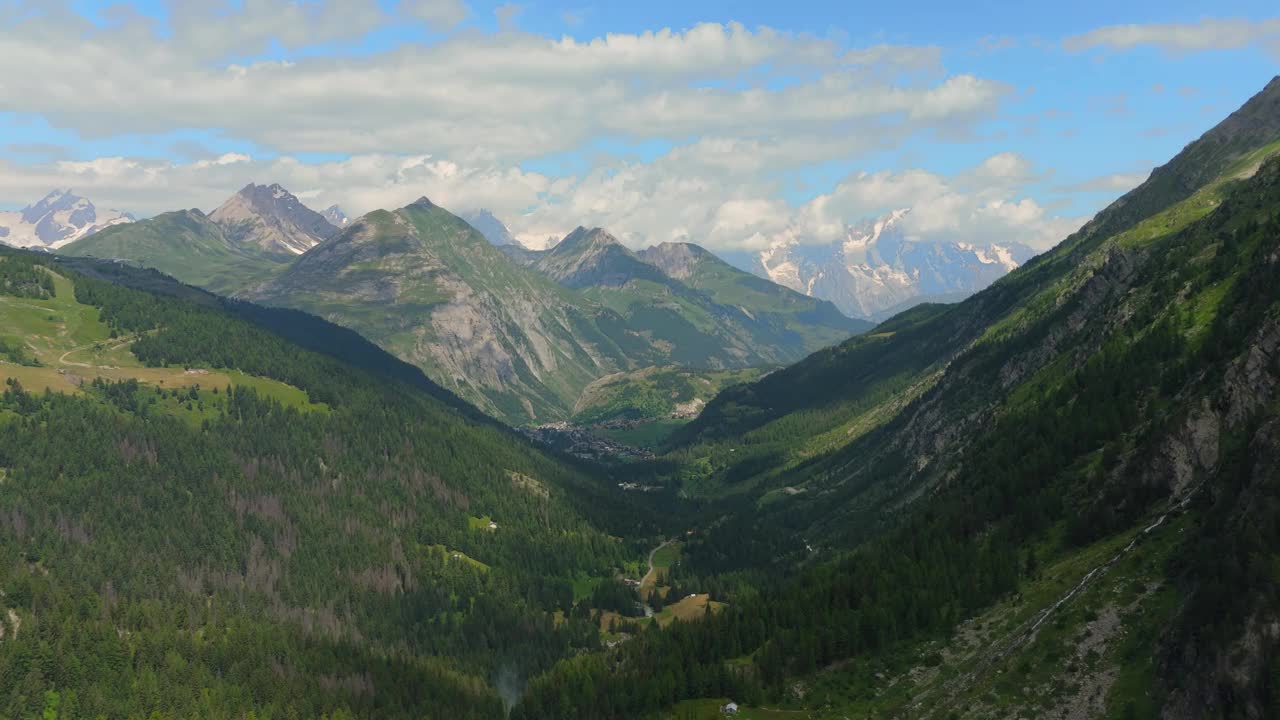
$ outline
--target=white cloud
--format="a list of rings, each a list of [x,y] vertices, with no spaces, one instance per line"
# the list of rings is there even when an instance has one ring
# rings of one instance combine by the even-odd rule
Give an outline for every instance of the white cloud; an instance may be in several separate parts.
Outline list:
[[[32,188],[70,187],[104,207],[115,207],[146,215],[192,206],[210,211],[247,182],[280,183],[319,208],[335,202],[354,213],[402,206],[425,194],[444,206],[459,209],[486,206],[511,217],[538,201],[539,194],[549,189],[553,181],[536,173],[464,166],[428,156],[363,155],[337,162],[305,163],[290,157],[259,159],[234,153],[189,163],[107,156],[89,161],[63,161],[37,165],[0,162],[0,196],[22,203],[34,201],[45,190],[33,194]]]
[[[1012,152],[1001,152],[987,158],[973,168],[961,175],[960,180],[965,185],[984,187],[1020,187],[1041,178],[1041,174],[1035,171],[1030,160],[1020,154]]]
[[[514,30],[518,19],[523,10],[523,6],[513,3],[507,3],[495,8],[494,13],[500,29],[505,30]]]
[[[376,4],[360,0],[328,0],[322,3],[277,2],[273,0],[245,0],[239,9],[229,3],[207,0],[178,0],[170,6],[170,22],[173,32],[172,45],[183,48],[190,57],[219,59],[231,54],[253,54],[262,52],[274,41],[288,49],[358,38],[383,24],[387,19]]]
[[[1099,28],[1086,33],[1065,38],[1063,45],[1067,50],[1077,52],[1097,48],[1125,50],[1141,46],[1150,46],[1179,53],[1242,48],[1257,43],[1271,43],[1273,48],[1275,43],[1280,42],[1280,18],[1261,20],[1207,18],[1195,23],[1145,24],[1118,25]]]
[[[401,12],[425,21],[433,30],[442,31],[450,30],[466,19],[470,12],[468,6],[461,0],[406,0],[401,5]]]
[[[1085,219],[1057,216],[1033,199],[1020,195],[1019,182],[1038,177],[1026,159],[1012,153],[1000,153],[952,178],[922,170],[896,172],[858,173],[841,182],[829,193],[814,198],[795,213],[789,232],[804,242],[830,242],[843,234],[845,223],[862,218],[878,216],[897,208],[911,207],[912,211],[902,222],[903,229],[911,238],[928,241],[996,242],[1019,242],[1041,249],[1051,246],[1079,227]]]
[[[49,187],[71,187],[100,205],[151,214],[182,207],[213,208],[246,182],[279,182],[317,208],[334,203],[357,215],[373,209],[401,207],[422,195],[453,211],[489,207],[522,239],[537,246],[580,225],[606,227],[634,247],[670,240],[690,240],[718,250],[760,247],[782,233],[794,234],[803,242],[828,242],[842,236],[846,225],[900,207],[913,207],[905,230],[919,240],[1018,241],[1043,249],[1079,226],[1081,219],[1055,216],[1039,203],[1021,195],[1013,177],[1040,177],[1023,157],[1002,152],[951,178],[922,170],[854,174],[805,204],[794,207],[781,199],[768,174],[705,163],[694,146],[685,146],[647,163],[621,163],[565,178],[423,155],[367,154],[335,162],[305,163],[287,156],[263,160],[235,153],[188,163],[113,157],[32,165],[0,162],[0,196],[28,203]]]
[[[349,0],[306,5],[249,0],[241,10],[213,11],[193,0],[175,8],[172,37],[156,35],[149,20],[138,18],[108,29],[47,16],[24,18],[0,29],[0,107],[19,115],[38,115],[51,124],[95,138],[205,128],[282,153],[432,153],[460,159],[517,160],[573,150],[600,134],[642,138],[729,137],[744,141],[764,137],[792,137],[811,142],[838,140],[854,129],[870,139],[902,136],[902,128],[954,132],[995,111],[1009,87],[970,75],[945,76],[938,48],[893,46],[848,49],[831,40],[733,24],[702,24],[683,30],[609,34],[586,41],[546,38],[512,29],[490,36],[466,29],[432,45],[409,44],[370,55],[299,54],[287,60],[251,60],[274,38],[287,49],[311,43],[357,39],[386,19],[373,4]],[[408,8],[452,22],[452,4],[434,0]]]

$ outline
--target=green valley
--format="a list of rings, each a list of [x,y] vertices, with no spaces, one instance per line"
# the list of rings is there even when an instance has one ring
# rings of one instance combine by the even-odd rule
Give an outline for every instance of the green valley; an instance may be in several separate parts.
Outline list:
[[[705,371],[692,370],[676,366],[648,368],[605,376],[587,386],[574,406],[573,423],[628,445],[651,448],[661,446],[670,434],[696,417],[710,400],[729,386],[756,380],[767,371],[756,368],[737,370]]]
[[[1177,4],[1079,4],[1053,14],[1031,4],[807,4],[487,5],[460,0],[1,4],[0,181],[0,718],[59,720],[1257,720],[1280,717],[1280,76],[1274,76],[1280,17],[1257,1],[1196,11]]]

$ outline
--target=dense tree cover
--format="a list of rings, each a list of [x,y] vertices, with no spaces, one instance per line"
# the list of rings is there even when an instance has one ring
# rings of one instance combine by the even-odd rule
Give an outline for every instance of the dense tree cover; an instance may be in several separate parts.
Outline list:
[[[1280,273],[1280,162],[1271,162],[1249,183],[1236,188],[1215,214],[1145,251],[1148,262],[1127,292],[1104,296],[1092,311],[1122,317],[1077,364],[1057,363],[1008,396],[996,421],[970,443],[950,482],[910,512],[900,513],[888,532],[861,545],[849,558],[816,566],[712,618],[648,634],[608,655],[573,658],[533,683],[515,718],[568,718],[585,709],[595,717],[634,717],[685,698],[731,696],[749,701],[782,695],[783,681],[843,658],[872,654],[904,641],[941,634],[978,609],[1017,588],[1020,578],[1034,573],[1039,559],[1026,548],[1064,542],[1085,544],[1133,525],[1158,507],[1172,489],[1168,478],[1148,476],[1166,438],[1204,398],[1241,391],[1220,385],[1227,368],[1276,327]],[[1249,425],[1232,430],[1237,439],[1212,477],[1212,490],[1198,495],[1202,516],[1185,543],[1187,561],[1167,570],[1193,597],[1179,625],[1205,648],[1223,646],[1252,614],[1280,612],[1274,581],[1280,544],[1280,429],[1265,406]],[[1079,300],[1056,308],[1023,334],[967,352],[952,365],[979,383],[1077,312]],[[690,547],[689,562],[704,568],[735,566],[740,558],[725,548],[745,541],[741,528],[778,536],[755,539],[764,547],[786,547],[787,526],[761,524],[738,512]],[[877,455],[869,474],[884,486],[902,474],[901,457]],[[825,491],[822,502],[839,506],[842,494],[861,491],[846,485]],[[859,543],[866,529],[849,527],[845,542]],[[1255,677],[1252,692],[1269,681]]]
[[[590,608],[613,611],[625,616],[635,617],[643,614],[640,608],[638,594],[635,589],[628,586],[620,581],[611,579],[600,583],[594,588],[585,606]]]
[[[0,262],[0,295],[7,295],[13,297],[43,299],[54,297],[56,292],[52,278],[34,257],[9,253]]]
[[[470,421],[456,410],[397,381],[383,381],[208,307],[73,275],[77,300],[101,307],[101,317],[122,335],[141,333],[134,350],[147,364],[230,368],[296,385],[317,405],[286,406],[246,386],[164,389],[134,382],[86,384],[78,396],[32,394],[11,382],[0,403],[0,555],[0,713],[29,718],[56,701],[59,717],[289,717],[496,717],[503,704],[489,682],[500,673],[523,677],[574,651],[598,647],[598,632],[586,619],[557,623],[551,614],[572,604],[572,577],[613,574],[632,549],[592,528],[566,490],[593,482],[492,425]],[[468,519],[479,515],[495,518],[497,531],[476,530]]]

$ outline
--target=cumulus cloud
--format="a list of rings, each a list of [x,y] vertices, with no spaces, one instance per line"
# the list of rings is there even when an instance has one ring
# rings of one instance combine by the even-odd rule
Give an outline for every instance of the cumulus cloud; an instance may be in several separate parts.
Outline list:
[[[787,136],[834,139],[850,131],[893,133],[901,122],[921,130],[953,131],[994,112],[1011,89],[999,83],[970,75],[944,76],[938,48],[901,46],[846,48],[832,41],[769,29],[710,23],[686,29],[604,35],[590,40],[552,39],[511,29],[492,36],[464,30],[433,44],[406,44],[380,53],[351,55],[297,54],[285,59],[251,59],[273,40],[286,47],[360,37],[385,19],[374,4],[347,0],[302,4],[252,0],[237,10],[209,10],[206,3],[185,2],[174,9],[172,36],[164,36],[142,19],[105,29],[59,17],[35,14],[0,28],[0,103],[9,113],[40,115],[53,125],[97,138],[189,128],[207,128],[281,153],[433,153],[459,158],[513,161],[571,150],[605,133],[639,139],[717,135],[744,138]],[[441,22],[458,19],[461,5],[434,0],[402,7]]]
[[[1013,152],[1001,152],[987,158],[977,165],[959,176],[960,183],[967,186],[993,188],[1017,188],[1040,179],[1043,175],[1035,170],[1030,160],[1024,156]]]
[[[1012,153],[1000,153],[951,178],[920,169],[897,172],[858,173],[839,183],[832,192],[818,196],[796,211],[787,232],[801,242],[829,242],[842,236],[848,223],[856,219],[879,216],[897,208],[913,208],[901,225],[910,238],[926,241],[995,242],[1020,242],[1042,250],[1056,243],[1083,224],[1084,218],[1058,216],[1032,198],[1019,196],[1020,182],[1038,177],[1026,159]]]
[[[1098,48],[1114,50],[1126,50],[1142,46],[1156,47],[1169,52],[1183,53],[1213,50],[1236,49],[1260,43],[1269,44],[1275,50],[1280,39],[1280,18],[1261,20],[1207,18],[1195,23],[1135,24],[1107,26],[1066,38],[1063,44],[1068,51],[1078,52]]]

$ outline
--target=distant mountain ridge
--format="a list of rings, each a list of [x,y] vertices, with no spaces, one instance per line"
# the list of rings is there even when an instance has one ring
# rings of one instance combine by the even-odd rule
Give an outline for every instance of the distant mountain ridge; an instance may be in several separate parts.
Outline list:
[[[0,243],[16,247],[56,249],[111,226],[134,221],[132,214],[116,210],[99,211],[93,203],[69,190],[54,190],[37,202],[15,212],[0,212]]]
[[[465,212],[458,214],[461,218],[478,231],[493,244],[499,246],[521,246],[505,224],[490,211],[484,208]]]
[[[247,291],[250,298],[314,312],[361,332],[396,355],[423,368],[433,379],[489,412],[516,425],[569,418],[581,392],[595,379],[612,373],[671,363],[698,368],[736,368],[789,362],[869,327],[834,311],[794,315],[776,314],[770,307],[729,304],[670,277],[629,250],[604,230],[580,228],[548,251],[528,251],[517,245],[497,246],[470,223],[424,198],[402,209],[370,213],[293,262],[280,276]],[[821,303],[780,288],[813,307]]]
[[[822,245],[807,244],[802,237],[791,233],[775,240],[769,247],[746,258],[748,270],[809,296],[829,300],[851,317],[883,318],[890,309],[899,310],[932,297],[962,297],[984,288],[1036,255],[1030,247],[1016,243],[994,243],[983,245],[948,242],[924,242],[908,239],[902,231],[902,222],[911,210],[901,209],[879,218],[848,227],[839,242]]]

